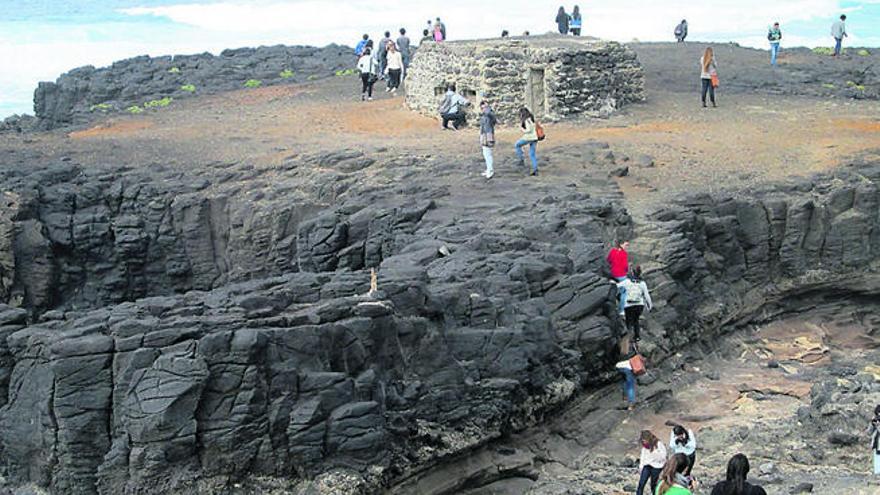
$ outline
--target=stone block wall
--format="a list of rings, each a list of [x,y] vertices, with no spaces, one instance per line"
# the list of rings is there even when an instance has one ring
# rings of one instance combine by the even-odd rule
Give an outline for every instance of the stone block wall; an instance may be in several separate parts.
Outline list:
[[[440,43],[431,43],[419,48],[410,67],[406,82],[408,108],[435,117],[447,83],[455,83],[459,92],[472,102],[467,111],[472,118],[477,116],[479,99],[489,100],[503,124],[515,124],[520,106],[528,106],[539,119],[555,120],[579,114],[597,115],[611,111],[625,104],[644,100],[644,81],[641,66],[635,53],[624,45],[614,42],[552,37],[535,37],[530,39],[522,38]]]

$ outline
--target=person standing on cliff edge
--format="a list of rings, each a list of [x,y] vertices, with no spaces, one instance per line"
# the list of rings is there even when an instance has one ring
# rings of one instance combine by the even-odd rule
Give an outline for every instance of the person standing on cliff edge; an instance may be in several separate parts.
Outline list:
[[[688,32],[688,25],[687,21],[683,19],[676,27],[674,31],[674,35],[679,43],[684,42],[687,36]]]
[[[848,36],[845,25],[846,15],[841,15],[838,21],[835,21],[832,25],[831,30],[831,34],[835,41],[835,48],[832,56],[838,56],[841,54],[843,38]]]
[[[779,22],[775,22],[770,28],[768,32],[768,40],[770,44],[771,63],[772,67],[777,65],[777,59],[780,47],[780,43],[782,35]]]
[[[555,21],[557,24],[559,33],[563,35],[567,35],[569,30],[570,17],[565,11],[564,7],[560,5]]]
[[[569,25],[571,33],[575,36],[581,36],[582,21],[582,17],[578,5],[575,5],[572,12]]]

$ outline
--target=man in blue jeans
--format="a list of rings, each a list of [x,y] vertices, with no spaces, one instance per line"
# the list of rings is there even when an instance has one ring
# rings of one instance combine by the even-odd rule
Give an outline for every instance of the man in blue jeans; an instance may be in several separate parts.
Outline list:
[[[771,65],[776,67],[777,63],[777,59],[780,47],[780,43],[782,36],[779,23],[775,22],[768,32],[768,39],[770,44],[771,60]]]
[[[831,34],[835,41],[835,47],[834,51],[833,56],[838,56],[841,54],[842,44],[842,39],[847,36],[845,25],[846,15],[841,15],[839,21],[834,22],[831,28]]]

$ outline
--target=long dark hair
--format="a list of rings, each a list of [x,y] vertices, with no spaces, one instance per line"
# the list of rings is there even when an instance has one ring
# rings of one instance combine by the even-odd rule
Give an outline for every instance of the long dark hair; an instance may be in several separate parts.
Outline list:
[[[640,441],[643,445],[646,444],[649,446],[649,450],[653,451],[657,447],[659,440],[651,431],[647,430],[642,430],[640,434]]]
[[[525,122],[528,120],[532,120],[534,123],[534,116],[526,107],[522,107],[519,112],[519,115],[521,123],[521,127],[525,130]]]
[[[749,461],[745,455],[738,453],[730,459],[727,466],[726,477],[727,483],[723,495],[744,495],[744,484],[750,468]]]
[[[680,425],[676,425],[673,429],[674,435],[676,436],[680,435],[684,435],[685,439],[684,442],[687,443],[690,439],[689,433],[687,429]]]
[[[676,474],[680,474],[684,472],[688,465],[688,457],[681,453],[678,453],[668,459],[660,475],[661,483],[658,488],[657,495],[663,495],[672,488],[676,481]]]
[[[558,11],[558,15],[565,14],[564,6],[560,6]]]
[[[642,269],[640,265],[636,265],[632,270],[630,275],[630,279],[634,282],[638,282],[641,280],[642,276]]]
[[[578,18],[580,17],[579,6],[575,4],[572,15],[574,18]]]

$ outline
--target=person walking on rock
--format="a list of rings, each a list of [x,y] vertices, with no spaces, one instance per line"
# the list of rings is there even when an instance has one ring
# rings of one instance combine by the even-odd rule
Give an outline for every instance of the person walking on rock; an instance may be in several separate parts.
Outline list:
[[[702,83],[701,96],[702,106],[707,108],[706,98],[708,92],[713,107],[716,107],[715,94],[715,88],[717,84],[717,66],[712,47],[707,47],[703,55],[700,60],[701,68],[701,85]]]
[[[373,87],[377,79],[377,73],[378,67],[374,58],[371,53],[370,47],[365,47],[361,56],[358,62],[357,67],[360,72],[362,83],[362,101],[367,100],[372,101],[372,95]]]
[[[676,27],[674,31],[674,35],[679,43],[684,42],[687,36],[688,32],[688,25],[687,21],[683,19]]]
[[[831,30],[831,34],[835,41],[835,46],[833,56],[839,56],[841,53],[843,38],[848,36],[845,25],[846,15],[841,15],[838,21],[835,21],[832,25]]]
[[[632,333],[634,341],[640,341],[640,317],[644,310],[651,311],[653,304],[646,284],[642,279],[642,271],[641,266],[636,265],[629,276],[618,284],[623,286],[623,291],[626,295],[624,301],[624,307],[626,326]]]
[[[871,445],[873,457],[873,471],[875,475],[880,475],[880,403],[874,408],[874,417],[871,422],[870,433],[871,431]]]
[[[389,41],[386,52],[386,64],[385,72],[388,77],[388,86],[385,91],[395,93],[399,87],[403,76],[404,66],[402,54],[397,50],[393,42]]]
[[[529,148],[529,155],[532,166],[530,176],[538,176],[538,163],[536,153],[538,138],[534,116],[527,108],[523,107],[519,110],[519,115],[523,132],[522,136],[515,144],[515,150],[520,168],[525,165],[522,147],[528,144]]]
[[[452,123],[452,129],[457,130],[466,123],[466,116],[463,108],[469,104],[467,100],[456,92],[455,84],[447,85],[447,90],[441,103],[438,110],[442,121],[441,128],[447,131],[450,120]]]
[[[630,359],[637,355],[637,351],[629,336],[625,335],[619,343],[620,359],[615,365],[615,369],[624,376],[623,388],[625,408],[630,411],[634,409],[636,401],[636,378],[631,365]]]
[[[711,495],[767,495],[765,490],[761,487],[757,485],[753,485],[745,480],[750,470],[748,458],[744,455],[740,453],[733,456],[728,462],[726,474],[726,480],[716,484],[712,490]]]
[[[770,44],[771,66],[777,66],[777,59],[780,47],[780,43],[782,35],[779,22],[775,22],[769,29],[767,38]]]
[[[617,307],[620,315],[625,317],[625,303],[627,295],[627,288],[620,283],[627,279],[627,274],[629,269],[628,262],[628,255],[627,250],[629,246],[629,241],[618,241],[614,248],[609,250],[606,260],[609,266],[610,275],[617,285],[618,291],[618,302]]]
[[[639,468],[640,478],[637,487],[636,495],[643,495],[646,484],[650,481],[650,494],[655,493],[657,486],[660,474],[667,460],[667,450],[664,444],[650,431],[646,430],[642,430],[640,436],[641,450]]]
[[[410,40],[406,35],[406,29],[401,27],[399,31],[400,35],[396,41],[397,48],[402,56],[404,75],[408,69],[411,55]]]
[[[377,49],[378,56],[377,57],[379,64],[379,74],[384,78],[386,72],[385,70],[387,62],[387,49],[388,43],[392,41],[390,38],[390,32],[386,31],[383,38],[379,42]]]
[[[672,454],[681,454],[685,456],[687,461],[685,476],[690,476],[695,463],[696,453],[696,440],[693,431],[684,427],[683,425],[668,420],[665,425],[673,427],[670,437],[669,447]]]
[[[569,25],[571,33],[575,36],[581,36],[582,21],[582,17],[579,10],[579,6],[575,5],[572,12]]]
[[[563,6],[560,6],[555,20],[557,24],[559,33],[563,35],[567,35],[569,30],[570,17],[565,11]]]
[[[495,144],[495,137],[494,132],[497,121],[494,113],[487,101],[483,100],[480,104],[481,113],[480,120],[480,143],[487,170],[481,174],[488,180],[494,176],[493,155],[493,148]]]
[[[656,495],[692,495],[692,491],[689,489],[691,482],[684,473],[688,465],[687,458],[681,454],[676,454],[668,459],[660,475],[660,484],[657,489]]]
[[[369,41],[369,36],[368,34],[364,34],[361,41],[357,44],[355,51],[356,56],[361,57],[368,41]]]

